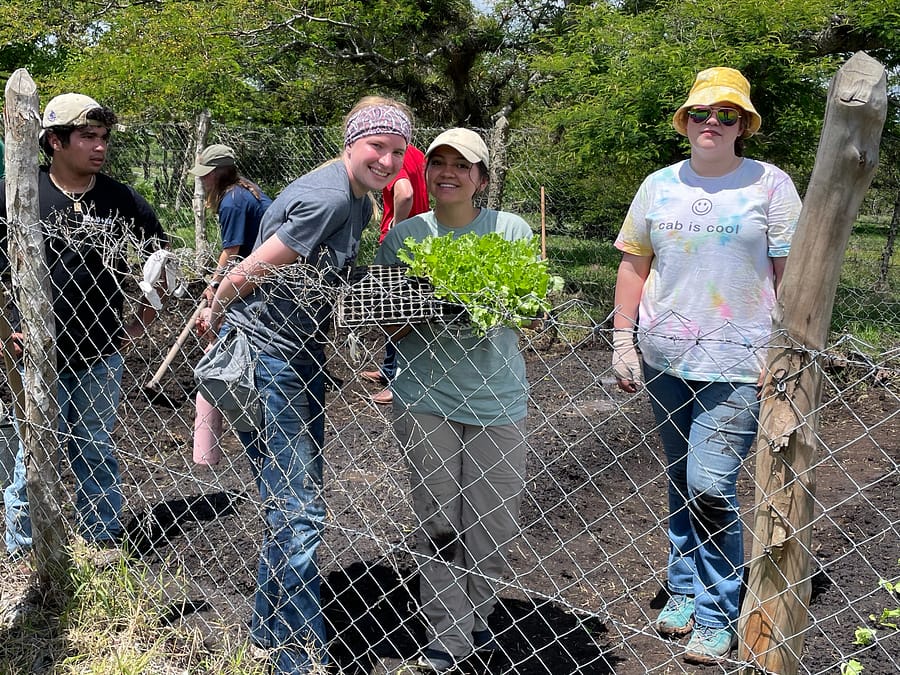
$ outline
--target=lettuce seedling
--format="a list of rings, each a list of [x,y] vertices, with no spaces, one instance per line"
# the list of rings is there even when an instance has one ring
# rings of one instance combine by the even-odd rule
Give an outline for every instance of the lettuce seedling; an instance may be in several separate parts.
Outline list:
[[[540,259],[537,241],[532,239],[506,240],[498,232],[480,236],[473,233],[456,236],[452,233],[441,237],[428,236],[420,242],[410,237],[404,241],[404,248],[398,252],[398,258],[409,266],[408,276],[427,278],[433,287],[436,298],[464,306],[475,332],[482,335],[495,326],[519,327],[524,323],[541,317],[551,309],[548,293],[562,289],[562,279],[549,273],[546,260]]]

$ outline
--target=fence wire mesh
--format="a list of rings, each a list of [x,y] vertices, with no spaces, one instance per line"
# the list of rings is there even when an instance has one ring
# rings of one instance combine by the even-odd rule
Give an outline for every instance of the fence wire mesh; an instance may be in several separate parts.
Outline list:
[[[646,394],[631,396],[618,392],[612,382],[606,329],[592,318],[594,308],[575,302],[561,306],[560,319],[539,331],[524,331],[521,338],[530,384],[527,441],[527,479],[522,496],[520,531],[511,544],[506,572],[486,580],[499,588],[500,604],[489,622],[506,660],[506,672],[688,672],[680,657],[684,644],[658,637],[651,627],[663,602],[666,571],[666,466]],[[174,594],[171,603],[186,612],[178,621],[204,635],[213,649],[225,633],[245,638],[265,511],[254,486],[253,472],[241,445],[226,426],[220,463],[209,467],[192,462],[194,418],[192,368],[203,351],[199,339],[189,338],[164,381],[164,398],[144,386],[194,308],[188,298],[170,301],[164,316],[126,355],[121,402],[114,434],[124,499],[123,522],[130,545],[155,578]],[[414,544],[419,527],[410,496],[409,474],[391,426],[391,409],[371,403],[372,386],[358,380],[360,370],[380,362],[384,342],[377,332],[332,330],[328,346],[327,436],[323,451],[327,513],[318,563],[323,580],[323,606],[331,631],[330,655],[343,672],[369,672],[394,658],[411,657],[424,640],[417,590],[423,552]],[[898,633],[869,619],[897,603],[880,582],[898,577],[898,423],[900,419],[897,352],[858,359],[865,347],[846,337],[832,351],[850,356],[823,364],[826,382],[820,409],[812,547],[812,593],[800,672],[832,672],[852,656],[864,662],[868,673],[896,671]],[[751,548],[755,485],[752,454],[742,465],[739,483],[748,552]],[[876,640],[868,647],[853,645],[856,626],[876,627]],[[72,469],[61,472],[70,499],[75,485]],[[67,498],[65,510],[74,525],[74,506]],[[732,659],[722,667],[733,672],[741,663]],[[137,300],[134,282],[128,284],[131,301]]]
[[[661,639],[652,626],[666,600],[667,540],[667,464],[647,391],[631,396],[616,389],[610,365],[609,307],[572,297],[558,300],[551,319],[538,330],[523,330],[519,338],[529,381],[524,481],[515,534],[509,543],[493,542],[508,551],[506,566],[468,573],[474,586],[486,581],[500,599],[489,623],[500,657],[465,666],[471,672],[550,673],[693,673],[683,661],[684,640]],[[208,270],[188,250],[177,251],[190,288],[184,298],[170,298],[160,318],[125,351],[121,394],[113,435],[123,500],[122,523],[134,565],[144,570],[143,582],[161,587],[169,620],[179,631],[170,644],[171,666],[185,672],[206,672],[201,655],[247,641],[260,552],[270,506],[259,498],[254,467],[227,421],[221,439],[221,458],[214,464],[195,462],[195,390],[193,371],[205,344],[191,332],[156,389],[146,385],[193,314]],[[895,673],[900,665],[900,633],[882,613],[898,607],[898,596],[883,584],[900,578],[900,450],[900,342],[874,345],[853,334],[854,319],[875,312],[885,334],[895,334],[900,324],[895,275],[886,286],[845,285],[847,319],[826,352],[808,354],[824,381],[820,406],[814,412],[818,449],[810,472],[816,482],[809,573],[803,582],[811,587],[799,673],[834,673],[850,659],[858,659],[869,673]],[[423,522],[413,502],[411,474],[392,425],[393,410],[371,402],[377,386],[358,377],[381,362],[386,341],[380,331],[328,322],[327,343],[322,542],[317,552],[329,655],[338,672],[383,672],[414,656],[427,640],[420,604],[421,569],[444,560],[420,547]],[[737,486],[748,563],[756,501],[755,448],[741,465]],[[60,470],[64,512],[74,538],[84,533],[77,525],[80,468],[63,459]],[[332,303],[346,289],[341,280],[297,277],[298,285]],[[131,255],[129,272],[121,278],[127,309],[140,304],[141,260]],[[309,168],[283,139],[285,175],[296,175]],[[21,578],[10,572],[3,583],[4,603],[14,602]],[[738,673],[743,666],[734,651],[718,670]],[[77,435],[76,413],[59,436],[61,445]],[[869,644],[857,644],[857,626],[874,630]],[[2,658],[15,665],[18,657],[0,649]]]

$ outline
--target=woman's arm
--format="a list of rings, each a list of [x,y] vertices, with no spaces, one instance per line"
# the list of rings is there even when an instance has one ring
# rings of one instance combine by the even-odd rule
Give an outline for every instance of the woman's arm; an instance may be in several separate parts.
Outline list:
[[[777,298],[779,296],[780,286],[786,265],[787,257],[779,257],[771,258],[772,262],[774,278],[773,279],[775,293]]]
[[[225,274],[230,267],[237,259],[240,248],[239,246],[234,246],[223,248],[218,259],[216,268],[211,279],[210,284],[204,292],[204,296],[211,303],[216,290],[220,284]]]
[[[613,319],[613,368],[618,385],[623,390],[630,393],[636,392],[642,385],[641,365],[634,345],[633,332],[638,320],[638,311],[643,289],[650,272],[652,256],[641,256],[625,253],[618,269],[615,291],[615,313]]]
[[[649,275],[652,260],[652,256],[639,256],[625,252],[617,272],[614,303],[616,310],[613,321],[614,328],[632,330],[637,323],[639,305],[645,283]]]
[[[210,331],[216,334],[224,318],[225,310],[236,299],[245,297],[257,287],[259,279],[271,273],[273,269],[295,262],[300,255],[282,242],[274,233],[245,259],[240,262],[227,272],[216,291],[210,307],[201,314],[200,325],[201,334]]]

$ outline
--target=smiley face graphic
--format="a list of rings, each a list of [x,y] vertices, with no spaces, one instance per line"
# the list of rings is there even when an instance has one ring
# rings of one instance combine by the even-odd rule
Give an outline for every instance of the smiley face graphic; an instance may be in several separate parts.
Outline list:
[[[692,206],[692,210],[695,215],[702,216],[708,214],[712,208],[712,202],[708,199],[702,198],[695,201]]]

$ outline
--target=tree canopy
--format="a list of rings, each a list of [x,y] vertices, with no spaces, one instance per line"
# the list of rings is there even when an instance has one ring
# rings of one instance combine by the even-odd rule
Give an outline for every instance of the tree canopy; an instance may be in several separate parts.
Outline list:
[[[218,123],[327,125],[337,123],[354,100],[372,92],[399,97],[413,107],[422,126],[488,126],[502,113],[516,126],[545,128],[554,145],[528,161],[528,169],[571,201],[568,216],[588,226],[617,220],[641,176],[686,154],[686,143],[671,130],[671,115],[684,98],[697,71],[716,64],[739,68],[751,81],[753,101],[763,116],[763,130],[748,143],[748,154],[776,162],[794,173],[801,187],[813,160],[830,77],[853,52],[862,48],[886,65],[895,81],[900,65],[900,0],[723,0],[715,5],[697,0],[499,0],[487,4],[460,0],[332,0],[247,3],[242,0],[116,0],[111,1],[7,0],[0,5],[0,73],[27,66],[46,97],[71,89],[89,93],[129,119],[161,121],[190,119],[206,108]],[[896,82],[886,136],[896,137]]]
[[[547,169],[547,183],[574,184],[580,214],[618,226],[611,212],[621,214],[642,175],[685,156],[688,144],[672,130],[671,115],[685,99],[697,71],[723,64],[741,70],[751,83],[752,98],[763,119],[762,131],[748,142],[748,154],[778,163],[793,173],[802,189],[814,160],[830,77],[856,49],[864,49],[895,71],[900,50],[900,5],[894,0],[835,2],[831,0],[784,0],[775,4],[729,0],[714,5],[698,0],[679,0],[632,6],[631,2],[570,7],[563,30],[547,34],[533,65],[543,78],[529,106],[533,119],[556,127],[560,141],[559,154]]]
[[[128,0],[106,4],[87,2],[64,3],[35,0],[10,0],[0,7],[0,43],[30,49],[41,56],[63,55],[56,66],[33,75],[52,90],[85,89],[126,115],[154,118],[182,118],[208,108],[216,119],[277,123],[325,124],[334,122],[360,96],[374,92],[398,96],[411,105],[426,125],[466,124],[485,127],[497,110],[513,111],[524,103],[533,44],[532,33],[563,11],[560,3],[513,2],[490,15],[478,12],[468,0],[344,0],[337,2],[246,3],[242,0],[185,1],[181,0]],[[11,53],[0,65],[3,70],[37,62]]]

